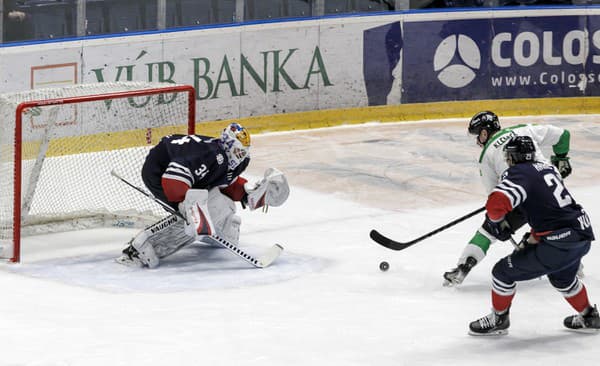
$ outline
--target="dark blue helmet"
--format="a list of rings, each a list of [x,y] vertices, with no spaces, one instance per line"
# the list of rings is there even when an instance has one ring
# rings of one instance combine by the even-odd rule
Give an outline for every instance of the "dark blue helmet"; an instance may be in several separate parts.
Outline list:
[[[535,160],[535,153],[536,149],[533,140],[528,136],[515,136],[507,142],[503,149],[505,155],[505,159],[509,166],[525,162],[530,162]]]

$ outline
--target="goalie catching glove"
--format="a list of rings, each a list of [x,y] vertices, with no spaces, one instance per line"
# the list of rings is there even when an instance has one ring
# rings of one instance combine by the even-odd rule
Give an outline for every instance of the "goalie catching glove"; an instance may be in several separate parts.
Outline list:
[[[280,171],[274,168],[270,168],[265,171],[263,179],[262,179],[252,187],[246,184],[245,189],[247,193],[245,200],[250,209],[253,210],[262,207],[265,212],[269,206],[277,207],[282,205],[287,199],[289,195],[289,188],[287,180],[284,174]]]
[[[265,171],[263,179],[262,179],[252,187],[246,186],[245,189],[247,193],[246,201],[251,210],[254,210],[261,207],[265,210],[270,206],[278,207],[282,205],[287,199],[289,195],[289,187],[285,175],[280,171],[274,168],[270,168]]]

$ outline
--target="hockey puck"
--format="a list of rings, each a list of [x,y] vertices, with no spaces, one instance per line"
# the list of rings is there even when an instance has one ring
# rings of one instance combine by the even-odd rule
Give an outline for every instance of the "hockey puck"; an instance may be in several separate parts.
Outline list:
[[[379,266],[380,270],[384,272],[388,270],[389,268],[389,263],[385,261],[382,261]]]

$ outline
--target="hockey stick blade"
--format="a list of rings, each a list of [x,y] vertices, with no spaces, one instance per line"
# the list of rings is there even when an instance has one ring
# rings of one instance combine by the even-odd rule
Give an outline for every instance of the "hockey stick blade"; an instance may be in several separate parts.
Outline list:
[[[258,268],[264,268],[269,266],[280,256],[283,251],[283,247],[282,246],[278,244],[274,244],[274,245],[264,252],[262,256],[258,259],[259,264],[262,265]]]
[[[383,246],[389,249],[395,250],[397,251],[402,250],[418,242],[413,240],[414,241],[404,243],[395,241],[383,235],[376,230],[371,230],[370,235],[371,239]]]
[[[278,244],[273,245],[273,246],[263,253],[263,255],[257,258],[245,252],[235,245],[222,238],[215,235],[210,236],[210,238],[214,239],[217,243],[242,259],[249,263],[255,267],[260,268],[264,268],[270,266],[281,254],[283,250],[282,246]]]

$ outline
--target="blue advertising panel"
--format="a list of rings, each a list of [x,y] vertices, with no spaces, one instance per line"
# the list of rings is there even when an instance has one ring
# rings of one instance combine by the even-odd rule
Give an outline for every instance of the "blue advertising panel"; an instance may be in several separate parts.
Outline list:
[[[600,96],[600,16],[546,16],[490,19],[472,19],[441,21],[405,22],[403,29],[403,44],[402,103],[432,102],[437,101],[553,97]]]
[[[392,89],[395,78],[394,71],[399,63],[402,46],[402,39],[401,26],[399,21],[389,24],[365,30],[363,34],[363,77],[368,98],[368,105],[383,105],[387,104],[387,98]]]

